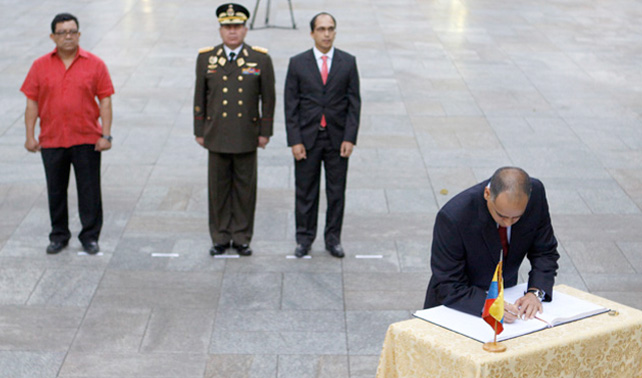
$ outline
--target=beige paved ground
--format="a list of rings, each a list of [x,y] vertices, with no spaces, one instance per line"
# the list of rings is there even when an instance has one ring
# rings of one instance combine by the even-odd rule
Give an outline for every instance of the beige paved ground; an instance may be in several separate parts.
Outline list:
[[[429,274],[429,247],[435,211],[459,191],[489,176],[499,165],[520,165],[545,183],[562,256],[558,281],[642,309],[642,76],[640,72],[642,4],[634,0],[601,2],[549,0],[482,1],[293,1],[298,30],[273,29],[250,31],[247,42],[269,48],[276,68],[279,99],[274,137],[266,150],[260,152],[259,195],[253,258],[214,260],[207,254],[206,153],[193,142],[191,112],[194,62],[199,48],[218,43],[213,1],[164,0],[61,1],[0,0],[0,377],[373,377],[386,327],[421,307]],[[78,240],[58,256],[45,256],[49,228],[43,169],[39,156],[24,151],[24,98],[18,90],[32,61],[54,48],[48,37],[51,18],[60,11],[71,11],[81,19],[81,45],[102,57],[109,66],[116,88],[113,150],[103,155],[104,224],[101,257],[78,256]],[[361,76],[363,104],[361,133],[350,167],[344,241],[348,256],[342,260],[330,258],[317,243],[309,260],[286,259],[293,252],[293,163],[286,147],[281,96],[288,57],[311,46],[306,23],[319,10],[330,10],[338,19],[337,46],[357,55]],[[286,25],[290,22],[286,0],[272,0],[271,24]],[[80,226],[74,210],[71,230],[76,236]],[[382,259],[356,259],[357,254],[382,255]],[[179,257],[152,257],[153,253],[175,253]],[[255,2],[241,1],[252,9]]]

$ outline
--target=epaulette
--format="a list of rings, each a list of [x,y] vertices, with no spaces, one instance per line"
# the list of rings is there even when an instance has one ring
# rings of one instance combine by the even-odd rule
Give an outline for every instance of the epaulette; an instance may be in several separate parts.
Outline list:
[[[261,53],[266,54],[268,53],[268,49],[261,47],[257,46],[253,46],[252,48],[253,50]]]
[[[214,47],[210,46],[211,47],[204,47],[198,50],[200,54],[201,53],[206,53],[211,51],[214,50]]]

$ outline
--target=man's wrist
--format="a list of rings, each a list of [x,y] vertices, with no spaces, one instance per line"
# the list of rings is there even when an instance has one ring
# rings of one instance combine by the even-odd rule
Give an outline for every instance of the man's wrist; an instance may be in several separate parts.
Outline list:
[[[102,138],[107,140],[107,141],[111,143],[113,139],[114,138],[110,135],[102,135]]]
[[[524,296],[525,295],[529,293],[533,294],[541,303],[544,300],[545,296],[545,292],[539,289],[535,288],[531,288],[524,292]]]

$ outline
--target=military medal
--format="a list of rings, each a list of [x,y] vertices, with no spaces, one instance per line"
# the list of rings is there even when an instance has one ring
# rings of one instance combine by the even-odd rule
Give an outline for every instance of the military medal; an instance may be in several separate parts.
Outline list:
[[[244,59],[242,57],[238,59],[237,60],[237,65],[240,67],[244,65],[245,63]]]
[[[208,71],[207,72],[208,74],[213,73],[215,73],[217,68],[218,67],[216,63],[217,63],[215,56],[210,56],[208,61],[209,63],[207,67]]]
[[[226,63],[226,59],[224,57],[220,57],[218,60],[218,64],[222,66],[224,66]]]
[[[217,68],[216,59],[214,56],[210,56],[209,59],[209,65],[207,66],[208,70],[216,70]]]
[[[247,67],[242,69],[242,74],[245,75],[260,75],[261,70],[257,68],[253,67]],[[239,76],[239,80],[241,80],[242,76]]]

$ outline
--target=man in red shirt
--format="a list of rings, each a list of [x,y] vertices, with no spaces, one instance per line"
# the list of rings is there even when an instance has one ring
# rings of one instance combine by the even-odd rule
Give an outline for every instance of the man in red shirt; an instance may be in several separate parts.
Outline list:
[[[99,252],[98,241],[103,221],[100,179],[101,152],[111,149],[111,133],[112,114],[111,95],[115,92],[106,66],[101,59],[79,47],[79,24],[77,18],[67,12],[55,16],[51,24],[50,38],[57,45],[53,51],[35,60],[21,88],[27,99],[25,114],[26,136],[25,148],[32,153],[40,150],[45,169],[52,231],[49,236],[50,243],[45,252],[55,255],[66,246],[71,236],[68,226],[67,194],[70,170],[73,165],[77,186],[79,214],[82,227],[79,238],[85,251],[91,255]],[[40,133],[38,139],[34,136],[37,118],[40,118]]]

